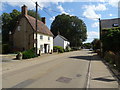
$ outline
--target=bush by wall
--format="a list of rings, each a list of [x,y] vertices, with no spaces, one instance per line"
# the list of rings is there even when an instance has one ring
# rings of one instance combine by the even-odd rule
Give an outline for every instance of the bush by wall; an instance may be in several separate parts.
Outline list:
[[[67,52],[71,51],[70,45],[69,47],[68,45],[64,51]]]
[[[106,51],[104,58],[107,62],[113,65],[115,64],[118,70],[120,71],[120,53],[118,53],[116,54],[111,51],[107,52]]]
[[[54,46],[53,49],[54,53],[55,52],[59,51],[57,52],[62,53],[64,52],[64,49],[60,46]]]
[[[27,59],[37,57],[37,55],[35,53],[35,48],[33,48],[22,52],[23,58],[23,59]]]

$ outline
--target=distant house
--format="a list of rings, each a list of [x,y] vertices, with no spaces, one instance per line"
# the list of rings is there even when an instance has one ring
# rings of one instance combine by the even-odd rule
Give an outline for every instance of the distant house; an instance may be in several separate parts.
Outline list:
[[[107,30],[105,29],[108,29],[116,27],[120,27],[120,18],[116,18],[112,19],[105,19],[101,20],[101,25],[102,33],[107,33]]]
[[[14,50],[18,50],[20,51],[30,49],[34,47],[36,47],[35,42],[36,44],[36,36],[35,31],[36,33],[35,26],[36,25],[35,22],[36,19],[35,18],[28,15],[27,12],[27,6],[23,5],[25,6],[22,6],[22,13],[18,22],[15,29],[14,28],[14,32],[12,32],[13,50],[14,48]],[[38,54],[41,49],[41,53],[47,53],[51,51],[52,49],[53,51],[53,35],[52,33],[45,24],[46,20],[45,22],[45,18],[42,18],[42,21],[37,20],[39,21],[37,21],[38,23],[37,36],[37,48],[38,50],[37,52]]]
[[[101,28],[103,29],[107,28],[120,27],[120,18],[116,18],[112,19],[105,19],[101,20]]]
[[[66,47],[70,45],[70,42],[64,37],[58,34],[54,39],[53,42],[53,46],[60,46],[64,48],[65,50],[66,48]]]

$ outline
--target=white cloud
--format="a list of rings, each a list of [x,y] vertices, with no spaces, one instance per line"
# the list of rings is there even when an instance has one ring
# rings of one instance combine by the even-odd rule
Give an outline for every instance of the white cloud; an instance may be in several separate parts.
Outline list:
[[[93,5],[87,5],[83,6],[83,9],[85,9],[83,13],[83,17],[84,16],[90,19],[101,18],[101,14],[97,14],[96,11],[103,11],[107,10],[106,5],[104,4],[98,4],[97,6]]]
[[[61,6],[63,5],[58,5],[57,8],[57,10],[58,8],[61,13],[62,14],[66,14],[71,16],[75,16],[73,14],[67,13],[70,11],[66,12],[65,9]]]
[[[88,33],[87,31],[88,38],[87,36],[87,41],[83,42],[85,43],[89,43],[87,42],[91,43],[94,39],[95,38],[99,38],[99,32],[95,31],[89,31]]]
[[[88,38],[91,39],[98,38],[99,36],[99,32],[91,31],[89,32],[87,32]]]
[[[120,0],[107,0],[109,5],[113,6],[114,7],[118,7],[118,2],[119,4]]]
[[[59,5],[58,4],[57,9],[59,9],[61,13],[68,14],[70,14],[66,12],[62,6],[63,5]]]
[[[109,14],[109,16],[113,16],[113,14]]]
[[[98,27],[99,26],[99,22],[96,22],[92,24],[92,27]]]
[[[49,20],[53,21],[55,18],[55,16],[54,16],[49,19]]]
[[[106,7],[105,4],[98,4],[98,6],[94,6],[94,9],[97,11],[104,11],[108,9]]]

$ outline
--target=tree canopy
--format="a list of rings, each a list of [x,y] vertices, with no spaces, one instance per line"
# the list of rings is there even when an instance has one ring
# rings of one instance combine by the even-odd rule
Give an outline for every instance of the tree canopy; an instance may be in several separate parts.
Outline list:
[[[93,50],[100,49],[100,40],[98,39],[94,39],[91,44],[92,44]]]
[[[36,16],[36,12],[33,10],[28,10],[28,15],[29,15],[35,18]],[[41,14],[37,14],[38,18],[37,16],[38,20],[41,20],[40,15]]]
[[[87,39],[87,33],[86,35],[87,29],[85,23],[80,19],[76,16],[72,16],[64,14],[56,16],[54,21],[52,22],[51,26],[51,30],[54,35],[57,36],[58,32],[61,32],[59,33],[70,41],[72,47],[79,47],[82,43],[84,41]]]
[[[116,27],[116,28],[107,29],[103,29],[107,32],[105,33],[103,33],[102,37],[103,49],[104,51],[108,51],[119,52],[120,50],[120,27]]]

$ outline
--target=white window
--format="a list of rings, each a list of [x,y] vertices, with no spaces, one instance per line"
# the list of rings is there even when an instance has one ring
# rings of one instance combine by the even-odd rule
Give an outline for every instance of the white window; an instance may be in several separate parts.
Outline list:
[[[40,45],[40,50],[43,51],[43,45]]]
[[[50,37],[48,37],[48,40],[50,40]]]
[[[19,32],[21,28],[21,26],[18,26],[17,29]]]
[[[40,35],[40,39],[43,39],[43,37],[44,36]]]

